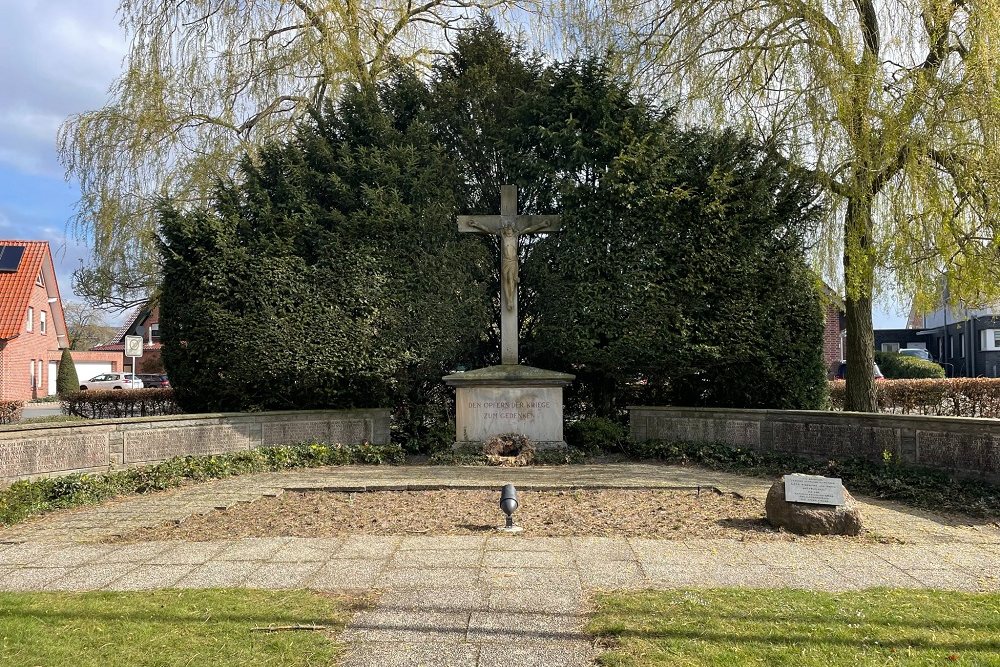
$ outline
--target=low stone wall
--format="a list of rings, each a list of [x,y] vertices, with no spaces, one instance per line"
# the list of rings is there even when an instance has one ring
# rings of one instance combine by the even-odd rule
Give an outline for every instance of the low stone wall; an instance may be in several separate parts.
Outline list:
[[[389,443],[389,411],[384,409],[353,410],[281,411],[253,413],[223,413],[101,420],[0,427],[0,484],[13,482],[18,479],[81,472],[92,472],[155,463],[175,456],[219,454],[247,450],[262,446],[288,444],[312,440],[331,443],[355,444],[365,442],[384,444]]]
[[[811,457],[856,457],[881,462],[885,451],[900,463],[944,470],[959,476],[983,478],[992,482],[1000,482],[1000,419],[875,414],[846,412],[660,407],[633,406],[629,408],[632,441],[661,440],[700,442],[716,442],[749,449],[786,452]]]

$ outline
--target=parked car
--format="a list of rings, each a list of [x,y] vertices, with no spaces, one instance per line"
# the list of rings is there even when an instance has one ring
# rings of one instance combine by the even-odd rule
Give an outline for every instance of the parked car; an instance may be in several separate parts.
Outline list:
[[[929,352],[925,349],[917,348],[904,348],[899,350],[898,354],[905,356],[910,356],[933,362],[933,359]]]
[[[144,388],[170,388],[170,383],[167,375],[161,374],[141,374],[136,376],[142,381]]]
[[[839,380],[846,379],[846,368],[847,366],[846,361],[842,361],[839,365],[835,378]],[[877,379],[885,379],[877,364],[873,363],[873,377]]]
[[[97,389],[124,389],[143,388],[143,383],[139,376],[134,376],[129,373],[107,373],[92,377],[80,385],[80,390]]]

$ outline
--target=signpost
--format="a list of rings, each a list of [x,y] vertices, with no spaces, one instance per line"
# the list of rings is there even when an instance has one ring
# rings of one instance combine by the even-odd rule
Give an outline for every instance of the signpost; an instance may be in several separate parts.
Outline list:
[[[124,339],[125,349],[125,357],[132,357],[132,387],[135,388],[135,380],[136,358],[141,357],[143,353],[143,336],[131,336],[127,335]]]
[[[785,501],[818,504],[839,506],[845,504],[842,482],[841,478],[831,478],[813,475],[795,474],[784,475]]]

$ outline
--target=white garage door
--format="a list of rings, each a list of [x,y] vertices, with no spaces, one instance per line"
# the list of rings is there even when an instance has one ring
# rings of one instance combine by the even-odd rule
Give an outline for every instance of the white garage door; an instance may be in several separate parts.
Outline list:
[[[77,372],[78,378],[81,383],[97,375],[112,372],[112,362],[74,362]]]

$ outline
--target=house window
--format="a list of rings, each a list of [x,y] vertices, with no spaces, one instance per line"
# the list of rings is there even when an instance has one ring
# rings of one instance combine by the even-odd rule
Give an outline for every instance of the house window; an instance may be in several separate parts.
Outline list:
[[[26,330],[31,333],[33,330],[34,310],[33,307],[28,307],[27,314]]]
[[[949,358],[954,358],[955,356],[954,350],[955,336],[953,335],[949,337],[949,342],[948,346],[949,350]]]
[[[41,271],[36,279],[35,285],[37,286],[44,287],[45,283],[44,284],[44,279],[42,274]]]
[[[149,330],[149,342],[154,343],[159,342],[160,338],[160,334],[158,322],[150,325]]]
[[[35,381],[36,380],[35,375],[35,360],[31,360],[29,363],[29,376],[30,376],[29,380],[31,389],[35,389],[36,386]]]
[[[944,337],[938,339],[938,359],[943,361],[944,357]]]
[[[965,358],[965,346],[964,333],[959,333],[958,337],[959,355],[961,358]]]
[[[900,349],[900,343],[881,343],[881,351],[885,353],[898,353]]]
[[[40,311],[40,318],[39,322],[40,328],[40,334],[46,334],[47,330],[46,311]]]
[[[37,360],[37,376],[36,374],[37,382],[37,387],[40,388],[44,386],[43,373],[43,360]]]
[[[985,351],[1000,351],[1000,329],[987,329],[980,332],[980,350]]]

